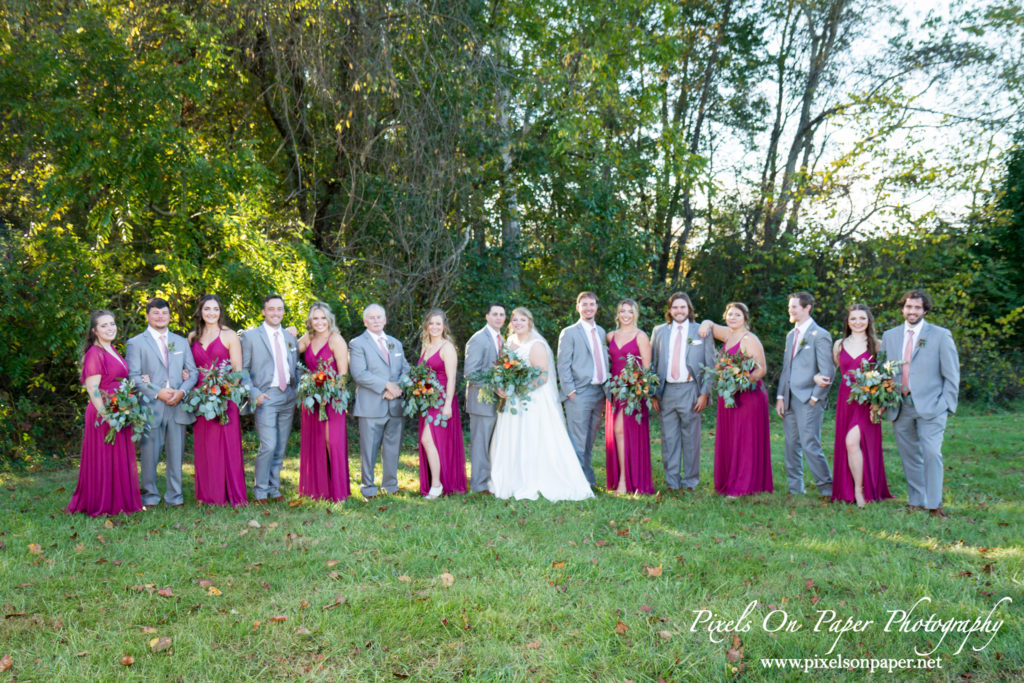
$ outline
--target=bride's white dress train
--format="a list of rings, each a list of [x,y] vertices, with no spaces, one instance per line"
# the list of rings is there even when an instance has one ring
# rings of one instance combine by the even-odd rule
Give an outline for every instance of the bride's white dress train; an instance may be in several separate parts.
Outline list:
[[[497,498],[536,499],[540,495],[551,501],[587,499],[594,495],[580,466],[567,432],[564,415],[558,402],[554,379],[555,367],[551,349],[538,334],[514,351],[524,362],[528,362],[530,351],[534,344],[542,344],[547,351],[549,372],[547,382],[531,392],[529,402],[517,408],[517,413],[502,412],[498,414],[490,448],[491,471],[490,490]]]

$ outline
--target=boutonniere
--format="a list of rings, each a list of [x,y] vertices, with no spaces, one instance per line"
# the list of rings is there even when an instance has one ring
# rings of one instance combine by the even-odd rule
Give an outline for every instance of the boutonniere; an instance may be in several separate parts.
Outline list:
[[[918,348],[923,348],[926,344],[926,338],[920,338],[917,343],[916,346]]]
[[[802,349],[808,345],[808,342],[806,338],[802,338],[798,346],[798,350]]]
[[[168,350],[169,353],[173,353],[177,351],[175,344],[172,340],[167,346]]]
[[[391,351],[395,348],[395,346],[393,342],[388,342],[387,344],[387,348],[390,352]]]

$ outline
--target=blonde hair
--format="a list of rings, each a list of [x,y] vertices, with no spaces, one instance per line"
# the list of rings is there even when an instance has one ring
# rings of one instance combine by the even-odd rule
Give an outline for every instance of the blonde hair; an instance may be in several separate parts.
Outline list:
[[[441,308],[432,308],[427,311],[422,323],[420,334],[421,347],[425,349],[431,339],[427,329],[429,321],[436,316],[440,317],[443,325],[442,338],[450,342],[455,346],[455,339],[451,332],[446,314]]]
[[[639,304],[633,298],[623,298],[616,304],[616,321],[617,325],[621,325],[618,321],[618,315],[619,309],[626,304],[632,308],[634,316],[634,325],[639,326],[639,321],[641,313]]]
[[[328,304],[322,301],[316,301],[310,307],[305,323],[306,331],[313,335],[312,319],[313,313],[318,310],[323,311],[328,323],[328,333],[339,333],[335,317]]]
[[[509,325],[511,330],[511,318],[516,315],[520,315],[526,318],[529,322],[529,328],[531,332],[535,329],[535,323],[533,315],[526,307],[516,307],[511,313],[509,317]]]

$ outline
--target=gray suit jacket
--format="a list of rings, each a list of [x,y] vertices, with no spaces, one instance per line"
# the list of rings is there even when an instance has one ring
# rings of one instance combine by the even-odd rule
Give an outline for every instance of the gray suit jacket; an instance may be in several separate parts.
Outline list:
[[[558,343],[557,372],[561,401],[566,401],[570,395],[579,388],[590,385],[593,379],[594,364],[592,342],[588,337],[582,323],[578,322],[563,329],[560,334]],[[598,340],[604,359],[604,367],[609,370],[608,352],[606,344],[606,333],[600,326],[596,325]]]
[[[470,337],[465,347],[464,376],[468,379],[473,373],[490,368],[498,358],[498,353],[495,341],[495,333],[488,325]],[[493,416],[497,413],[495,404],[482,403],[478,397],[479,385],[467,382],[466,393],[466,407],[469,414],[488,416]]]
[[[925,419],[936,417],[945,412],[952,413],[957,409],[960,377],[960,363],[955,343],[949,330],[924,321],[918,339],[914,344],[909,371],[911,395],[916,412]],[[887,360],[900,361],[903,357],[903,324],[885,331],[882,340],[882,348]],[[886,417],[892,421],[899,415],[898,407],[888,410]],[[901,371],[896,373],[897,385],[901,383]]]
[[[701,371],[704,366],[713,367],[715,363],[714,343],[711,336],[702,339],[697,333],[700,325],[691,321],[688,330],[684,362],[690,374],[697,383],[700,394],[710,394],[712,378]],[[661,381],[656,392],[659,400],[664,393],[671,363],[672,341],[671,337],[672,325],[667,323],[656,326],[652,333],[652,367]]]
[[[812,397],[821,403],[827,398],[830,387],[820,387],[812,380],[817,373],[832,378],[835,369],[832,351],[832,339],[829,332],[812,320],[794,357],[793,346],[796,335],[795,328],[790,330],[787,336],[782,369],[776,396],[781,396],[788,411],[791,393],[802,402],[808,402]]]
[[[129,369],[129,375],[139,392],[150,399],[149,406],[155,411],[158,423],[166,411],[172,411],[174,421],[179,424],[189,424],[195,421],[195,416],[183,410],[181,402],[172,408],[156,398],[158,391],[165,386],[188,393],[197,382],[198,374],[191,351],[186,339],[172,332],[168,332],[168,356],[169,366],[165,366],[162,353],[149,331],[146,330],[128,340],[126,348],[126,359]],[[182,369],[188,370],[188,380],[182,380]],[[150,383],[142,382],[141,375],[149,375]]]
[[[267,394],[272,387],[275,368],[274,358],[270,339],[264,326],[260,325],[243,331],[241,335],[242,360],[243,370],[248,374],[251,405],[255,409],[257,397],[261,394]],[[290,387],[297,388],[297,341],[282,328],[282,341],[285,346],[287,358],[285,362],[290,374]]]
[[[350,359],[350,374],[356,385],[354,405],[351,412],[354,417],[379,418],[389,416],[401,416],[403,412],[403,399],[399,398],[387,401],[382,398],[388,381],[397,382],[409,373],[409,364],[400,341],[390,335],[386,335],[391,361],[390,366],[383,356],[378,345],[367,330],[349,343]]]

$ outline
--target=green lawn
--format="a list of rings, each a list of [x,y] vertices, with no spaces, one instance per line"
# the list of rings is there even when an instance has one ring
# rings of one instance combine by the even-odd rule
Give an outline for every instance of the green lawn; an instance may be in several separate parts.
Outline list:
[[[404,493],[366,503],[357,495],[344,503],[201,510],[191,502],[191,469],[186,478],[186,509],[158,509],[111,521],[61,514],[75,483],[76,471],[0,475],[0,656],[11,655],[13,665],[0,680],[77,681],[135,678],[149,680],[453,680],[802,680],[805,673],[763,669],[761,658],[915,658],[914,648],[941,658],[941,669],[895,671],[903,680],[1006,681],[1024,678],[1022,487],[1020,443],[1024,434],[1024,414],[955,416],[946,434],[946,521],[904,511],[905,485],[888,424],[884,433],[890,487],[897,499],[858,510],[850,505],[824,505],[814,495],[786,498],[779,420],[773,420],[775,494],[728,500],[712,493],[712,430],[705,428],[702,482],[696,494],[621,499],[602,495],[584,503],[504,502],[476,495],[427,502],[419,497],[414,450],[406,447],[399,479]],[[910,623],[934,614],[943,621],[983,618],[1007,595],[991,621],[1005,621],[987,646],[991,633],[963,634],[885,629],[891,610],[908,610],[923,597]],[[702,608],[724,621],[712,642],[706,623],[690,628]],[[826,680],[868,678],[866,671],[818,670]],[[837,636],[828,625],[871,619],[862,630]],[[286,461],[287,494],[296,491],[298,464],[294,457]],[[658,439],[654,438],[656,486],[663,486]],[[773,630],[784,620],[799,631],[766,631],[764,619]],[[358,483],[358,458],[353,447],[352,481]],[[735,623],[754,600],[749,618]],[[835,622],[816,623],[834,612]]]

